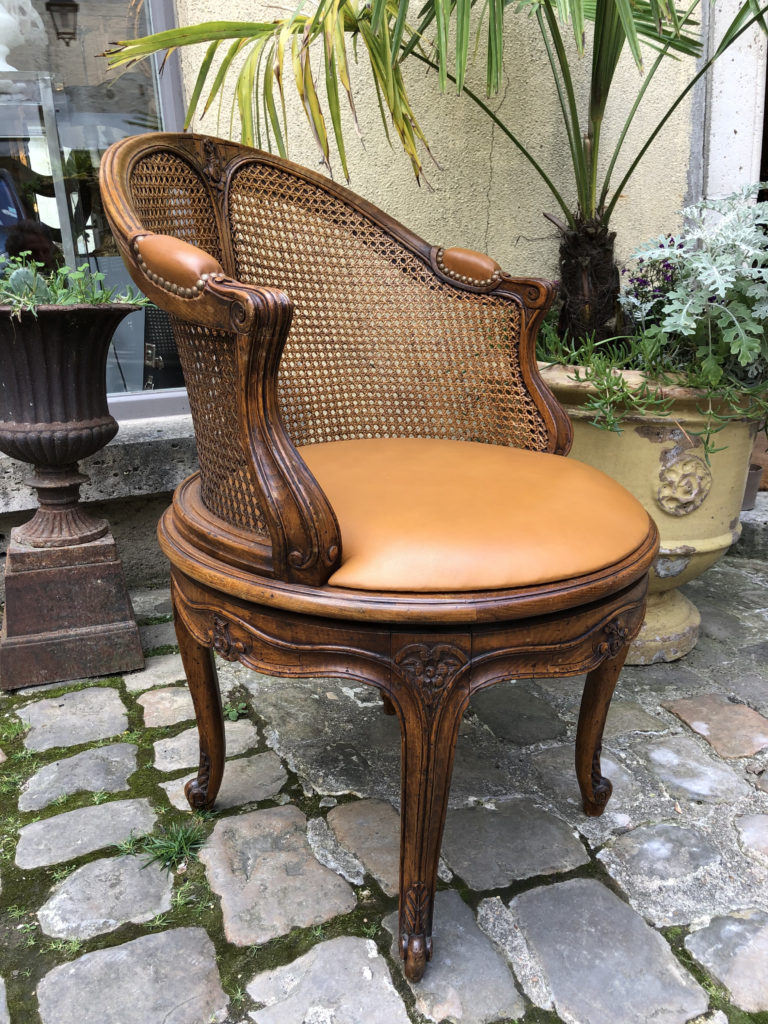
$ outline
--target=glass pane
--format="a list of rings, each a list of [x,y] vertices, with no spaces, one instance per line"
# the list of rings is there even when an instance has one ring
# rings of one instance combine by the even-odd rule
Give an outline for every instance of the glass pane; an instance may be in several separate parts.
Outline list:
[[[47,249],[51,263],[65,259],[72,267],[86,263],[105,274],[108,286],[130,283],[104,216],[98,186],[98,167],[103,152],[114,141],[127,135],[161,129],[155,65],[149,61],[120,72],[108,72],[104,58],[97,56],[114,41],[149,33],[147,0],[108,0],[70,5],[77,8],[76,34],[70,41],[58,38],[54,21],[43,0],[0,0],[0,251],[17,251],[21,243],[39,253]],[[108,365],[108,391],[121,393],[184,385],[174,346],[168,339],[168,319],[158,311],[141,311],[127,318],[116,332]]]

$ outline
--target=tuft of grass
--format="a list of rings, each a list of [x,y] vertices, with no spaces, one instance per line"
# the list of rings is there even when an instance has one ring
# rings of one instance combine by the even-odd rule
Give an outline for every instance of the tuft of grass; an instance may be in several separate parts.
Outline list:
[[[110,796],[108,792],[99,790],[101,791],[95,791],[92,795],[92,802],[97,805],[102,803],[108,800]]]
[[[17,718],[6,718],[0,725],[0,742],[11,742],[25,733],[29,728],[29,724]]]
[[[143,854],[146,859],[146,866],[156,863],[169,872],[189,860],[196,858],[206,839],[206,833],[197,821],[187,824],[173,824],[158,832],[139,837],[132,836],[117,846],[121,853],[133,855]]]

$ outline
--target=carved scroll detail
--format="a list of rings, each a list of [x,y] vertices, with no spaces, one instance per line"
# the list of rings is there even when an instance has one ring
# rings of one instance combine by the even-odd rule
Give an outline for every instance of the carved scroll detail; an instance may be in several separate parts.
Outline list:
[[[398,652],[394,660],[399,670],[408,683],[421,692],[428,715],[433,716],[446,689],[461,670],[467,663],[467,657],[459,648],[448,644],[434,644],[417,643],[408,645]]]
[[[239,640],[233,640],[230,629],[230,624],[219,615],[215,615],[213,621],[213,628],[209,632],[213,647],[217,654],[229,661],[237,661],[247,650],[245,643]]]
[[[211,767],[211,760],[206,752],[201,751],[198,773],[197,777],[187,782],[185,786],[185,795],[190,806],[194,810],[206,808],[208,801],[208,789]]]
[[[605,625],[603,631],[605,638],[596,648],[598,654],[602,656],[615,657],[627,642],[629,635],[629,629],[624,624],[621,619],[614,619]]]

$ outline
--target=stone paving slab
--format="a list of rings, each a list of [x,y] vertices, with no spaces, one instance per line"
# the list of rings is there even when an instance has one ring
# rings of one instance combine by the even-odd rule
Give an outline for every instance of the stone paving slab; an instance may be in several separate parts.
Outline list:
[[[337,796],[350,793],[363,798],[383,799],[397,807],[400,797],[400,727],[395,717],[384,715],[380,700],[363,701],[357,692],[372,693],[371,688],[352,688],[334,679],[278,679],[245,670],[237,676],[252,695],[254,706],[267,723],[266,741],[302,780],[307,791]],[[520,764],[514,748],[497,740],[482,724],[465,720],[457,745],[450,799],[450,806],[463,806],[472,801],[501,797],[526,785],[526,773]]]
[[[738,830],[740,842],[746,853],[755,857],[763,863],[768,864],[768,814],[741,815],[735,819],[735,825]]]
[[[142,835],[152,831],[157,817],[146,798],[120,800],[70,811],[27,825],[20,829],[15,861],[18,868],[27,869],[61,863],[127,840],[132,834]]]
[[[5,981],[0,977],[0,1024],[11,1024],[7,1003]]]
[[[377,800],[361,800],[339,805],[328,812],[327,821],[339,843],[361,861],[367,871],[378,881],[385,893],[391,896],[397,895],[399,889],[400,815],[388,802]]]
[[[93,861],[79,868],[53,888],[50,897],[37,913],[43,933],[54,937],[70,939],[87,939],[112,931],[126,923],[141,924],[170,909],[174,877],[156,864],[149,864],[133,854]]]
[[[620,1006],[621,1024],[683,1024],[707,1009],[708,999],[703,989],[679,964],[664,939],[605,886],[593,879],[575,879],[529,890],[513,899],[506,910],[499,899],[484,901],[479,910],[479,924],[505,951],[524,990],[536,1005],[554,1009],[564,1020],[580,1024],[617,1024],[617,1010]]]
[[[665,733],[669,731],[669,725],[657,716],[647,713],[640,704],[634,701],[622,700],[613,700],[609,708],[604,731],[604,740],[609,741],[639,734],[648,734]]]
[[[561,720],[550,704],[531,693],[528,689],[513,682],[494,685],[472,697],[470,708],[477,716],[498,738],[522,746],[534,744],[564,736],[567,724]]]
[[[744,779],[729,766],[704,753],[693,738],[688,736],[674,736],[664,739],[652,741],[641,747],[634,748],[647,760],[648,766],[672,797],[699,801],[703,803],[732,803],[736,798],[749,794],[749,788]]]
[[[750,863],[733,842],[733,826],[727,820],[714,827],[709,821],[707,830],[679,820],[636,828],[611,841],[597,855],[628,897],[634,908],[659,927],[700,922],[704,905],[709,913],[726,913],[738,907],[749,907],[757,900],[768,908],[768,872],[761,865]]]
[[[450,868],[472,889],[479,891],[505,887],[515,881],[539,875],[547,875],[571,870],[588,862],[589,858],[583,846],[565,822],[525,798],[496,804],[494,808],[474,807],[448,811],[442,847],[443,855]]]
[[[117,743],[84,751],[71,757],[55,761],[43,767],[23,785],[18,802],[19,810],[25,812],[44,808],[60,797],[80,792],[119,792],[128,789],[128,779],[137,767],[137,748],[135,744]]]
[[[726,988],[735,1004],[748,1012],[768,1011],[768,912],[747,911],[738,915],[716,918],[707,926],[689,935],[685,941],[685,946],[716,980]]]
[[[353,885],[362,885],[365,878],[365,868],[363,864],[356,856],[341,845],[336,836],[324,818],[318,817],[307,821],[307,839],[310,847],[317,860],[323,865],[334,871]]]
[[[726,758],[736,758],[749,757],[768,746],[768,719],[742,704],[734,704],[721,694],[706,694],[700,696],[664,703],[665,707],[706,739],[720,756]]]
[[[319,944],[290,964],[258,974],[246,988],[253,1001],[264,1004],[264,1008],[251,1012],[250,1017],[258,1024],[410,1024],[402,999],[394,988],[386,964],[371,940],[342,936]]]
[[[127,689],[131,692],[139,692],[152,688],[187,681],[180,654],[173,653],[164,655],[153,656],[145,659],[145,669],[125,674],[123,678]]]
[[[154,765],[161,772],[171,772],[197,765],[199,758],[199,734],[196,726],[178,734],[174,737],[159,740],[154,743]],[[225,722],[225,738],[227,755],[231,757],[245,753],[258,743],[258,734],[255,726],[248,720],[242,719],[236,722]]]
[[[456,1021],[462,1024],[486,1024],[500,1020],[518,1020],[525,1012],[525,1004],[502,957],[477,925],[472,911],[455,891],[443,891],[436,894],[433,933],[434,957],[420,983],[408,983],[415,997],[417,1009],[432,1022]],[[396,912],[385,918],[383,924],[393,936],[392,956],[398,960],[398,916]]]
[[[324,922],[337,915],[351,911],[356,905],[354,894],[346,882],[315,859],[307,841],[305,816],[295,807],[287,806],[250,812],[218,822],[200,854],[211,888],[220,896],[225,933],[228,941],[240,946],[266,942],[297,927],[310,927]]]
[[[195,1024],[226,1021],[228,999],[221,987],[213,943],[202,928],[181,928],[157,934],[146,935],[122,945],[89,953],[72,962],[54,968],[40,982],[37,991],[42,1024]]]
[[[177,686],[150,690],[144,693],[138,698],[138,702],[143,708],[144,725],[148,728],[154,728],[175,725],[187,720],[195,718],[194,708],[191,696],[187,688]]]
[[[139,628],[140,639],[143,651],[151,651],[161,647],[172,646],[177,646],[178,642],[173,621],[157,623],[149,625],[144,625]]]
[[[287,781],[288,776],[279,758],[270,750],[259,754],[227,761],[221,788],[216,798],[215,809],[220,811],[276,797]],[[174,808],[192,813],[184,793],[184,786],[190,777],[186,775],[181,778],[160,784]]]
[[[23,740],[28,750],[43,751],[57,747],[65,747],[108,738],[127,730],[128,722],[125,707],[116,689],[109,687],[92,687],[51,698],[45,698],[26,705],[18,711],[18,716],[31,727]]]
[[[1,750],[0,751],[0,764],[2,764],[7,759],[7,755]]]

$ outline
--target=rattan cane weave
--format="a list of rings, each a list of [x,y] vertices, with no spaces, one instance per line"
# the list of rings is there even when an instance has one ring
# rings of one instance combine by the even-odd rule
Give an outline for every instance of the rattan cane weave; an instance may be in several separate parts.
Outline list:
[[[368,437],[418,437],[468,440],[545,450],[548,438],[544,423],[523,383],[517,359],[520,326],[518,306],[502,298],[458,290],[438,280],[422,261],[364,214],[286,170],[255,162],[244,165],[231,178],[228,213],[238,280],[282,288],[295,304],[294,319],[281,363],[280,388],[283,416],[296,445]]]
[[[510,298],[459,290],[438,278],[423,261],[364,213],[284,168],[254,160],[241,164],[231,177],[223,217],[216,217],[221,195],[206,181],[205,170],[174,152],[159,150],[135,163],[130,179],[136,211],[149,231],[181,237],[212,254],[232,276],[245,282],[277,287],[289,295],[296,309],[281,363],[279,385],[281,407],[288,432],[296,445],[368,437],[415,437],[466,440],[547,450],[547,427],[525,386],[519,366],[520,309]],[[264,536],[268,535],[250,455],[243,448],[237,417],[234,335],[175,319],[174,326],[197,436],[204,502],[213,513],[230,524]],[[230,237],[221,241],[219,222]],[[229,266],[228,252],[234,253],[235,266]]]

